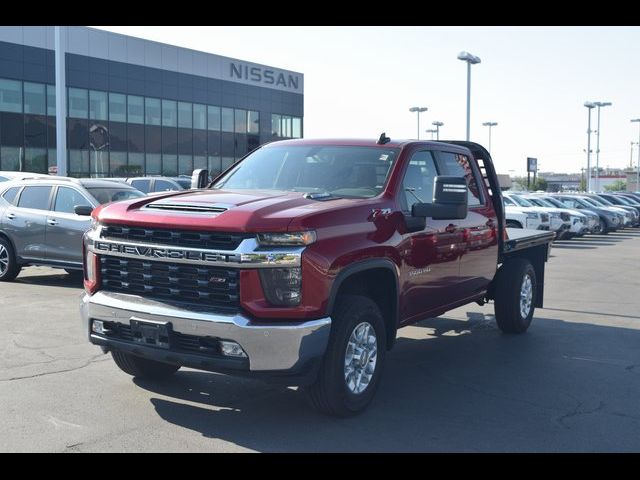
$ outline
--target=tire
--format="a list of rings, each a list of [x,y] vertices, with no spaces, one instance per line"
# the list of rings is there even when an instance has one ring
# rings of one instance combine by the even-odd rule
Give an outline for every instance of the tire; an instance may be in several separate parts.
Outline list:
[[[608,229],[605,221],[601,218],[599,220],[600,228],[600,232],[598,233],[605,235],[609,233],[609,229]]]
[[[506,223],[506,227],[509,228],[518,228],[522,229],[524,227],[518,222],[510,220],[507,220]]]
[[[372,400],[379,384],[386,350],[386,333],[385,324],[379,307],[369,298],[357,295],[342,295],[337,300],[332,319],[332,329],[327,349],[315,383],[304,388],[304,392],[314,408],[325,414],[343,417],[352,416],[363,411]],[[363,323],[368,324],[369,333],[366,338],[371,339],[371,332],[375,333],[375,342],[376,352],[375,359],[364,357],[365,369],[373,368],[370,380],[366,385],[352,383],[351,387],[347,385],[345,361],[352,350],[349,345],[351,339],[358,341],[356,331],[362,333]],[[356,370],[348,377],[354,380],[358,375]],[[363,366],[352,356],[353,362],[359,367]],[[357,388],[363,388],[359,393]]]
[[[136,378],[145,379],[163,379],[168,377],[178,370],[180,366],[159,362],[139,357],[116,350],[111,350],[112,357],[118,367],[126,373]]]
[[[17,277],[21,270],[21,268],[17,261],[12,244],[6,239],[0,236],[0,281],[12,281]]]
[[[536,277],[534,268],[528,260],[521,258],[515,258],[504,263],[497,273],[494,307],[496,320],[499,328],[505,333],[524,333],[529,327],[534,314],[536,299]],[[528,276],[530,283],[530,291],[528,311],[521,304],[521,295],[523,291],[523,285]],[[523,315],[522,308],[527,314]]]

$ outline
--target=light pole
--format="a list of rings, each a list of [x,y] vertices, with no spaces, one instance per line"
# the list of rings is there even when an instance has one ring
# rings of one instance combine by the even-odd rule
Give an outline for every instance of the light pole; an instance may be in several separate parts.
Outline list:
[[[640,191],[640,129],[639,132],[639,136],[638,145],[639,145],[638,152],[638,159],[636,177],[636,190],[634,191]],[[638,122],[640,127],[640,118],[635,118],[637,119],[632,119],[631,122]]]
[[[466,140],[469,141],[470,139],[470,97],[471,91],[470,89],[471,65],[481,63],[481,59],[480,58],[469,53],[470,52],[463,51],[458,54],[457,59],[467,62],[467,109],[466,132]]]
[[[632,169],[633,167],[632,162],[633,164],[633,147],[634,145],[638,145],[638,142],[635,142],[631,141],[630,144],[631,147],[630,152],[630,161],[629,168]]]
[[[491,131],[492,127],[496,126],[499,124],[496,122],[485,122],[481,125],[486,126],[490,127],[489,128],[489,137],[488,150],[490,154],[491,152]]]
[[[600,128],[600,107],[612,106],[611,102],[593,102],[597,107],[597,128],[596,132],[597,136],[596,155],[596,172],[595,176],[596,182],[596,191],[600,191],[599,176],[599,156],[600,148],[599,150]]]
[[[584,105],[588,110],[588,128],[587,132],[588,136],[587,153],[587,182],[586,184],[587,188],[587,192],[591,192],[591,172],[590,155],[591,151],[590,146],[591,124],[591,110],[596,107],[595,103],[586,101]]]
[[[433,125],[436,127],[436,140],[439,140],[439,128],[444,125],[444,123],[440,121],[433,121],[432,124]]]
[[[428,108],[426,107],[412,107],[408,110],[411,112],[416,112],[417,114],[417,123],[418,141],[420,138],[420,113],[421,113],[428,110]]]
[[[424,131],[426,132],[424,133],[431,133],[431,140],[435,139],[434,138],[434,134],[438,133],[436,129],[428,129]]]

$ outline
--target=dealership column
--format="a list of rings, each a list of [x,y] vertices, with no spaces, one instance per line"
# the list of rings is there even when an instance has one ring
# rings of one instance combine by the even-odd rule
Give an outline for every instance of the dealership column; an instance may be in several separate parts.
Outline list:
[[[67,176],[66,145],[66,84],[65,71],[66,29],[63,31],[61,26],[55,26],[55,80],[56,102],[56,138],[57,152],[56,156],[57,174],[60,176]]]

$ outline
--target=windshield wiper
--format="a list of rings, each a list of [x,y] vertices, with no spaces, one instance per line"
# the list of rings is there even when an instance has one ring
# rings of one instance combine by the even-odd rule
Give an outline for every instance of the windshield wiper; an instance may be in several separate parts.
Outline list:
[[[424,203],[422,199],[418,196],[415,193],[415,188],[405,188],[405,191],[409,192],[414,197],[421,203]]]

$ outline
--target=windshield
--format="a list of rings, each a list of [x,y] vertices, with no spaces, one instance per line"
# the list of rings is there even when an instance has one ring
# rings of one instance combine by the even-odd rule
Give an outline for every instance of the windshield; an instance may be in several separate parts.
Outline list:
[[[558,208],[553,204],[547,200],[542,198],[536,198],[534,199],[528,199],[532,202],[536,202],[537,205],[545,207]]]
[[[618,196],[610,196],[612,197],[607,197],[607,200],[614,204],[631,206],[630,205],[632,204],[626,198]]]
[[[249,155],[218,180],[211,188],[218,189],[247,189],[326,193],[343,197],[364,198],[378,196],[382,191],[392,166],[400,150],[393,148],[344,146],[299,145],[297,146],[277,146],[262,148]]]
[[[603,205],[599,205],[595,202],[593,202],[591,198],[581,197],[580,198],[576,200],[578,200],[584,204],[586,204],[587,206],[591,206],[600,207]]]
[[[545,200],[549,203],[556,207],[561,208],[565,208],[565,206],[563,203],[558,200],[554,198],[546,197]]]
[[[91,194],[100,204],[104,204],[112,202],[135,198],[143,197],[144,194],[134,189],[129,188],[109,187],[89,187],[87,189]]]
[[[589,197],[589,199],[593,201],[595,203],[602,206],[613,206],[614,204],[607,200],[600,197]]]
[[[534,207],[535,205],[523,198],[516,195],[510,195],[509,197],[516,203],[520,206],[523,207]]]

